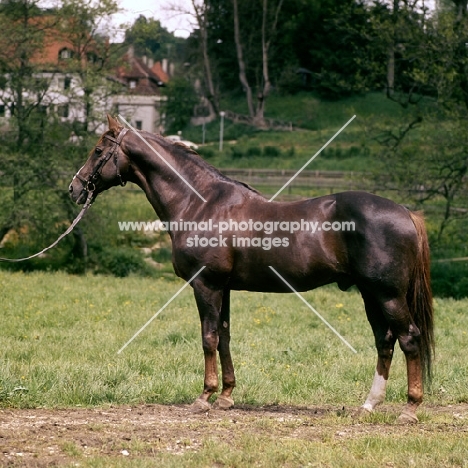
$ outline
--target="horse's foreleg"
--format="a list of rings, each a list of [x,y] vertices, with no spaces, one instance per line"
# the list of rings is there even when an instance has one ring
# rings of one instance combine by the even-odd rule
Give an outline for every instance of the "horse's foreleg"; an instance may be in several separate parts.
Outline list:
[[[217,356],[216,354],[219,342],[219,323],[223,294],[222,290],[212,290],[199,280],[194,282],[193,287],[201,321],[202,343],[204,354],[205,367],[204,384],[204,388],[202,393],[193,404],[195,410],[206,410],[210,409],[209,399],[218,389]]]
[[[222,305],[219,323],[219,327],[218,331],[219,335],[219,340],[218,349],[222,371],[222,380],[223,386],[222,391],[215,403],[214,406],[221,409],[227,409],[233,406],[234,402],[231,396],[233,390],[235,386],[235,377],[233,364],[230,351],[230,290],[226,288],[223,293]]]

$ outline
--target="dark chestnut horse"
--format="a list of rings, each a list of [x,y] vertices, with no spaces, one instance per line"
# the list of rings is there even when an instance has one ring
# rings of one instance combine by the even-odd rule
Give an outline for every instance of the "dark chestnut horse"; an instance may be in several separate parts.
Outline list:
[[[422,401],[424,376],[429,377],[434,346],[432,297],[430,288],[428,243],[423,220],[420,216],[389,200],[363,192],[347,192],[290,203],[269,202],[260,193],[246,185],[226,177],[189,149],[152,134],[125,130],[109,116],[109,130],[103,134],[84,165],[75,176],[69,188],[72,199],[79,204],[109,188],[129,181],[141,187],[162,222],[168,223],[173,249],[173,264],[176,274],[187,281],[204,266],[203,270],[191,283],[200,315],[205,366],[204,390],[194,403],[194,409],[207,410],[210,406],[209,399],[218,389],[217,350],[222,368],[222,391],[215,403],[217,408],[229,408],[234,404],[231,394],[235,385],[234,370],[230,352],[230,290],[241,290],[284,293],[292,290],[268,267],[272,267],[297,291],[307,291],[335,281],[343,291],[356,284],[363,298],[368,319],[374,332],[378,358],[372,388],[360,411],[371,411],[383,401],[395,344],[397,340],[407,360],[408,402],[399,418],[400,422],[417,422],[416,409]],[[339,229],[342,225],[355,229]]]

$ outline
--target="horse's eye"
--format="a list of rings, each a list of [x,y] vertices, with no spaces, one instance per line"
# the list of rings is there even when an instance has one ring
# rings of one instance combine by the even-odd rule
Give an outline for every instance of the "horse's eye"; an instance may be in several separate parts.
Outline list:
[[[96,154],[99,155],[102,153],[102,148],[96,148],[95,151]]]

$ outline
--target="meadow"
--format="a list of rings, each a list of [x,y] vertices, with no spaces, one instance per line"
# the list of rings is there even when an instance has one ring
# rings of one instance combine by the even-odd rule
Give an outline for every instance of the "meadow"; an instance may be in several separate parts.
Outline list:
[[[419,412],[420,424],[402,429],[394,423],[406,399],[406,374],[402,352],[396,353],[389,382],[386,405],[363,421],[355,421],[350,415],[365,399],[372,379],[376,358],[372,335],[358,291],[341,292],[333,285],[303,294],[305,298],[358,350],[354,355],[295,296],[237,292],[232,294],[232,350],[238,382],[234,394],[237,409],[208,417],[182,413],[171,437],[174,447],[184,437],[196,437],[199,445],[183,442],[192,448],[171,452],[153,436],[167,424],[154,419],[148,426],[135,425],[135,435],[113,441],[111,451],[108,440],[87,453],[77,440],[71,441],[61,431],[56,435],[67,466],[138,466],[251,466],[409,466],[449,466],[466,466],[468,455],[466,420],[468,416],[468,365],[464,352],[468,339],[468,300],[435,299],[437,348],[433,381]],[[156,279],[136,277],[80,276],[43,272],[26,273],[1,271],[0,276],[2,313],[0,318],[0,426],[0,452],[11,453],[6,442],[13,432],[2,426],[8,413],[21,420],[22,411],[34,411],[32,418],[40,417],[42,411],[69,410],[66,414],[73,419],[73,411],[121,407],[151,413],[151,405],[162,405],[163,411],[188,411],[188,405],[202,392],[203,362],[198,315],[189,287],[121,353],[116,353],[148,319],[184,284],[174,277]],[[107,433],[109,423],[89,422],[86,416],[84,426],[97,441]],[[127,449],[132,455],[132,462],[120,454]],[[276,417],[266,410],[277,407]],[[126,415],[120,420],[130,424]]]

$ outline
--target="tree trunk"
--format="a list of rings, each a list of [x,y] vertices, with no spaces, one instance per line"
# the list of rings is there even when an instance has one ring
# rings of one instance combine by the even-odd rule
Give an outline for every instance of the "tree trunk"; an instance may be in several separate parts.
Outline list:
[[[268,0],[263,0],[262,15],[262,63],[263,85],[257,96],[257,104],[254,119],[255,126],[264,127],[266,126],[264,117],[265,101],[270,91],[271,86],[269,76],[269,63],[268,52],[270,43],[266,39],[267,16],[268,8]]]
[[[239,20],[238,7],[238,0],[233,0],[234,12],[234,34],[239,70],[239,78],[242,85],[246,94],[249,116],[254,119],[255,115],[254,107],[253,103],[252,90],[247,78],[245,62],[243,56],[243,51],[240,36]]]
[[[391,33],[390,42],[388,46],[387,53],[387,97],[391,98],[393,96],[395,87],[395,49],[397,41],[397,27],[399,11],[399,0],[393,0],[393,8],[391,20]]]
[[[247,101],[250,115],[254,125],[260,128],[264,128],[268,127],[264,116],[266,100],[270,93],[271,85],[269,74],[269,51],[272,37],[275,33],[280,11],[284,0],[279,0],[274,13],[273,23],[268,24],[268,0],[263,0],[262,5],[262,29],[261,33],[262,67],[262,83],[259,84],[256,105],[254,110],[252,91],[247,79],[246,70],[240,38],[238,6],[237,0],[233,0],[234,10],[234,27],[235,39],[239,68],[239,78],[247,93]]]
[[[395,54],[394,43],[389,45],[387,59],[387,85],[386,89],[387,97],[392,97],[394,93],[395,68]]]
[[[460,21],[466,16],[467,12],[467,6],[468,4],[467,0],[453,0],[455,5],[456,15],[456,19],[458,22]]]
[[[219,109],[219,103],[213,80],[211,67],[211,63],[208,51],[208,36],[206,10],[202,11],[200,10],[207,7],[204,3],[202,7],[197,6],[195,0],[192,0],[192,5],[194,9],[201,36],[201,40],[203,63],[206,86],[208,93],[207,98],[210,104],[210,115],[212,111],[218,115]]]

